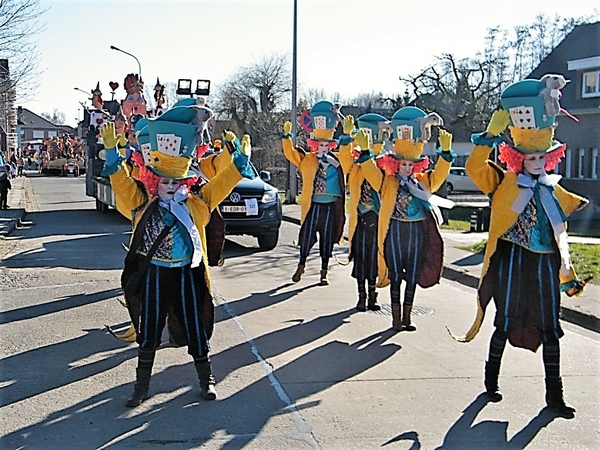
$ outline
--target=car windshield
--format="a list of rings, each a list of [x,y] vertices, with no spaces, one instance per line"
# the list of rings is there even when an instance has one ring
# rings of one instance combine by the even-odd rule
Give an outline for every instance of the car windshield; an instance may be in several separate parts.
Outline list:
[[[251,167],[253,174],[253,178],[255,178],[259,176],[258,172],[256,168],[250,160],[249,162],[249,166]]]

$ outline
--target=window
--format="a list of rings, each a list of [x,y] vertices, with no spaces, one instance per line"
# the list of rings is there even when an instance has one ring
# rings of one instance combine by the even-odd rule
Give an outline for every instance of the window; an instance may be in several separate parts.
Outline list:
[[[591,173],[591,178],[594,179],[598,179],[599,154],[599,150],[600,149],[596,148],[592,150]]]
[[[48,137],[57,137],[57,131],[51,130],[49,131],[48,132]]]
[[[565,172],[564,174],[565,178],[571,178],[572,157],[572,151],[571,149],[567,149],[566,153],[565,162]]]
[[[43,129],[42,131],[37,130],[33,130],[32,135],[33,139],[43,139],[45,138]]]
[[[586,72],[583,74],[582,93],[582,97],[595,97],[600,96],[600,71],[595,71],[591,72]]]
[[[584,173],[585,153],[585,149],[579,149],[578,156],[578,178],[584,178]]]

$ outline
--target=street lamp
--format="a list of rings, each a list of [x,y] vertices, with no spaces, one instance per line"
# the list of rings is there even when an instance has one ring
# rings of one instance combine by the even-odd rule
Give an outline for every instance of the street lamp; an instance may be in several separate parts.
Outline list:
[[[88,92],[77,87],[74,87],[74,91],[75,90],[85,93],[86,95],[90,95],[90,93],[88,93]]]
[[[137,61],[138,65],[138,74],[141,80],[142,76],[141,69],[141,65],[137,57],[136,57],[132,54],[118,48],[112,45],[111,44],[110,49],[112,49],[121,52],[128,55],[132,57]]]

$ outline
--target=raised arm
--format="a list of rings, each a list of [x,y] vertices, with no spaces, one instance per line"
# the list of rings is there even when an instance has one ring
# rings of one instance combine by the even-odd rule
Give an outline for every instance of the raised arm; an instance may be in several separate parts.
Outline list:
[[[472,141],[475,145],[465,165],[466,170],[469,176],[483,193],[488,194],[494,192],[502,180],[503,176],[503,170],[496,164],[488,159],[489,155],[492,150],[494,145],[497,145],[500,141],[499,135],[505,130],[509,123],[510,115],[508,111],[498,110],[493,113],[492,117],[485,133],[476,134],[471,137]]]
[[[109,176],[112,188],[116,195],[116,199],[120,206],[120,211],[133,211],[137,209],[146,202],[148,198],[148,194],[145,189],[136,182],[131,176],[129,168],[125,162],[125,158],[117,151],[117,145],[125,139],[123,135],[115,135],[114,123],[107,123],[101,128],[100,133],[104,143],[106,157],[102,175]]]

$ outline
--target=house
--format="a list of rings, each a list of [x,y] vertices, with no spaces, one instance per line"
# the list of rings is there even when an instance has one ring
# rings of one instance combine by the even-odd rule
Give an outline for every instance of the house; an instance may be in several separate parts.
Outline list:
[[[576,117],[578,121],[561,112],[557,118],[556,139],[567,144],[566,156],[559,166],[557,172],[563,176],[561,183],[565,188],[588,198],[591,203],[585,210],[572,216],[574,220],[580,219],[591,221],[591,227],[600,228],[600,162],[599,158],[600,144],[600,22],[576,26],[563,40],[538,66],[528,78],[540,79],[545,73],[559,74],[571,81],[562,89],[561,108]]]
[[[19,149],[30,145],[43,144],[43,141],[52,137],[57,137],[66,134],[73,136],[74,130],[72,127],[65,125],[56,125],[25,108],[17,107],[17,125],[14,127],[19,141]]]

